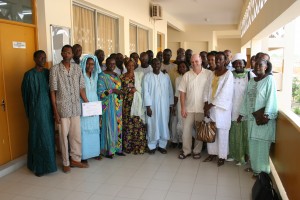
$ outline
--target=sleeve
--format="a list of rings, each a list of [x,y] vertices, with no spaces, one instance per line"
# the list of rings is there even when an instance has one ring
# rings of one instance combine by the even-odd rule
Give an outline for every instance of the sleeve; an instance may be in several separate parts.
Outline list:
[[[233,80],[233,76],[231,72],[229,71],[228,71],[226,76],[225,77],[225,81],[224,79],[223,85],[221,85],[222,88],[220,88],[218,93],[214,100],[213,99],[212,104],[216,106],[225,110],[228,110],[232,108],[232,101],[234,86]],[[219,87],[221,86],[220,85],[218,86]]]
[[[81,69],[78,65],[79,75],[79,79],[80,89],[84,89],[85,87],[85,83],[83,74]]]
[[[266,113],[269,117],[269,119],[276,119],[278,114],[278,110],[276,90],[276,84],[274,79],[273,76],[269,75],[269,80],[267,86],[266,104],[265,109],[265,115]]]
[[[178,88],[179,91],[186,93],[187,89],[188,74],[186,73],[185,73],[182,78],[182,80],[181,80],[179,85]]]
[[[249,81],[245,91],[242,103],[240,108],[239,115],[241,115],[245,117],[248,115],[248,95],[247,97],[248,91],[248,89]]]
[[[152,101],[150,87],[150,75],[152,74],[148,73],[149,74],[145,75],[143,82],[143,88],[144,96],[143,94],[144,100],[144,106],[150,106],[152,105]]]
[[[26,73],[25,72],[22,83],[21,88],[23,102],[25,109],[26,115],[29,119],[29,107],[30,99],[29,99],[31,95],[30,94],[28,90],[29,89],[29,85],[30,81],[28,79],[28,74]]]
[[[172,85],[170,78],[167,74],[166,77],[168,78],[169,86],[169,104],[172,105],[174,104],[174,97]]]
[[[112,93],[112,89],[108,89],[105,83],[105,77],[101,75],[100,74],[97,82],[97,91],[98,99],[101,101],[108,99],[108,96]]]
[[[49,83],[50,87],[50,91],[56,91],[57,89],[57,67],[59,66],[54,66],[50,68]]]
[[[209,96],[209,92],[211,85],[211,83],[212,73],[208,73],[206,83],[204,87],[203,96],[203,100],[204,102],[208,102],[210,100]]]

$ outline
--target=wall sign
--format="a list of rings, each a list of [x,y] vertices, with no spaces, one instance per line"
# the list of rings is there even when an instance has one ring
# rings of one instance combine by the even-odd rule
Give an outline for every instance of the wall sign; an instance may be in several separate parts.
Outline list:
[[[13,48],[17,48],[26,49],[26,42],[20,42],[14,41],[12,42]]]

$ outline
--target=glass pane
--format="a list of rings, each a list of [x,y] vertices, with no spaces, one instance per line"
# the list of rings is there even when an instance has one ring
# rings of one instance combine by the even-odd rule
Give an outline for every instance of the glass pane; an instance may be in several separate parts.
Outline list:
[[[142,29],[143,28],[138,28],[138,51],[141,52],[147,51],[149,49],[148,44],[148,30]]]
[[[32,5],[32,0],[4,0],[0,1],[0,19],[4,19],[14,21],[26,23],[31,24],[33,24]]]
[[[114,18],[98,13],[97,14],[97,49],[102,49],[105,53],[107,55],[118,52],[118,20]]]
[[[137,26],[130,24],[130,30],[129,47],[130,48],[129,51],[130,54],[134,52],[137,52]]]
[[[94,54],[95,48],[95,25],[94,12],[90,10],[83,8],[79,6],[73,5],[73,24],[74,40],[74,44],[80,44],[82,47],[82,54]]]

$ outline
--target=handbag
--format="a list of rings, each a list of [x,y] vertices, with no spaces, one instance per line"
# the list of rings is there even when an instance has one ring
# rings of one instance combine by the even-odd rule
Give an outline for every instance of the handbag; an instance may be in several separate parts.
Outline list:
[[[205,118],[204,120],[200,121],[195,121],[196,137],[196,139],[204,142],[211,143],[215,142],[216,133],[217,129],[216,127],[216,123],[209,119],[210,118]]]
[[[255,200],[279,200],[278,194],[276,192],[273,187],[273,184],[271,179],[267,173],[263,172],[261,172],[255,182],[252,189],[252,199]]]
[[[256,121],[256,124],[259,125],[263,125],[262,121],[261,123],[263,116],[264,118],[264,114],[265,108],[266,107],[261,108],[258,110],[252,113],[252,114],[254,117]]]

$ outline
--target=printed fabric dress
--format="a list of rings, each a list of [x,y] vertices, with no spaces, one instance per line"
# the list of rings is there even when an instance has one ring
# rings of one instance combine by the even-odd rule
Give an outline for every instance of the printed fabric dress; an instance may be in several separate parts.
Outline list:
[[[123,114],[122,112],[123,118],[123,146],[125,153],[141,154],[145,153],[146,145],[147,147],[146,134],[146,127],[142,119],[138,116],[131,116],[131,109],[133,102],[134,97],[134,93],[130,93],[130,86],[136,85],[135,84],[135,76],[131,77],[126,77],[125,75],[121,75],[120,79],[121,79],[123,91],[124,91],[123,104]]]
[[[29,122],[28,146],[27,161],[27,167],[33,172],[40,175],[49,173],[57,171],[56,160],[55,148],[54,135],[54,125],[52,108],[50,100],[49,77],[49,70],[45,69],[41,72],[39,72],[34,68],[25,73],[22,84],[22,93],[23,101],[25,109]]]
[[[99,74],[98,81],[98,86],[97,91],[99,100],[102,101],[102,111],[101,130],[100,139],[101,153],[105,155],[113,155],[116,153],[122,153],[122,97],[112,92],[112,89],[116,89],[121,90],[121,81],[117,75],[118,74],[107,74],[103,72]]]

